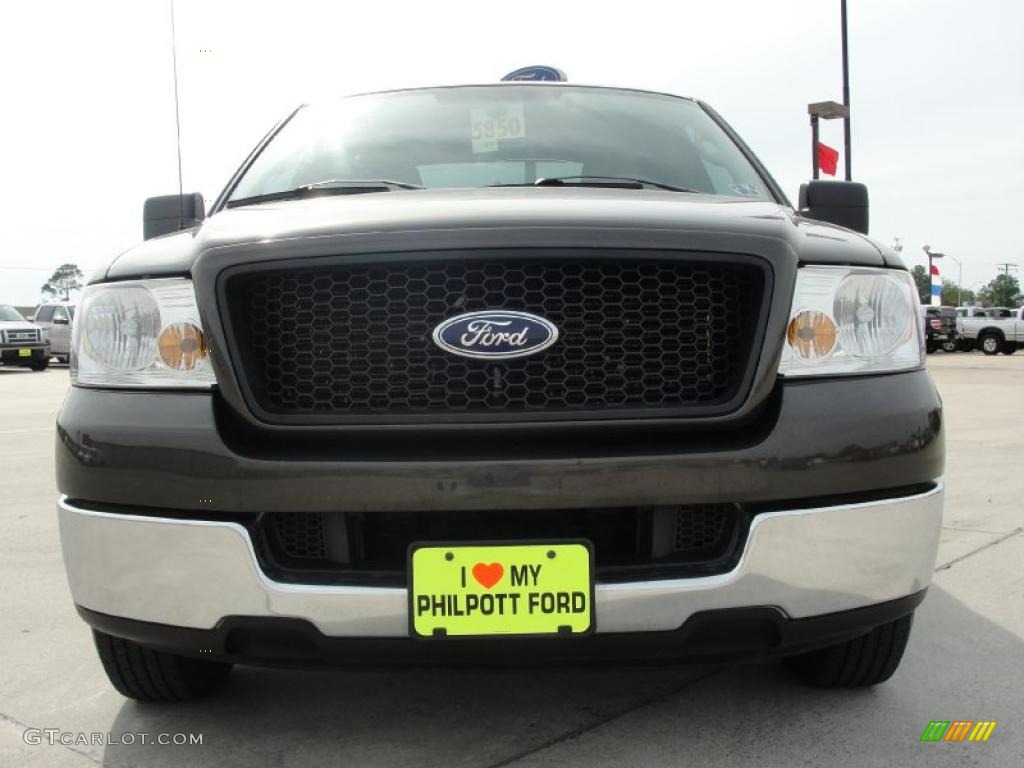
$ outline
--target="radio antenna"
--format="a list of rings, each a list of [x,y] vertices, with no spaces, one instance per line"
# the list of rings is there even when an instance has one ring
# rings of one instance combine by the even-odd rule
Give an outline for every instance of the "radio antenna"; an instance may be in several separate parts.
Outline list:
[[[170,0],[170,7],[172,42],[172,66],[174,89],[174,97],[176,128],[177,161],[179,188],[179,231],[184,227],[184,209],[180,129],[180,123],[177,70],[176,63],[176,39],[174,9],[174,0]]]

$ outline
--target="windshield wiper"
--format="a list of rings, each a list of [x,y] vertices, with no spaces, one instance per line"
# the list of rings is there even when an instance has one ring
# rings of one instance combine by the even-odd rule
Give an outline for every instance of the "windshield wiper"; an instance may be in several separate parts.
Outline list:
[[[573,175],[571,176],[547,177],[541,178],[533,182],[533,186],[606,186],[618,188],[634,188],[638,189],[649,187],[676,192],[695,193],[700,194],[697,190],[677,186],[641,178],[595,175]]]
[[[230,200],[225,204],[228,208],[264,202],[341,194],[356,194],[391,191],[396,189],[403,190],[419,190],[425,187],[409,183],[385,179],[330,179],[299,186],[293,189]]]

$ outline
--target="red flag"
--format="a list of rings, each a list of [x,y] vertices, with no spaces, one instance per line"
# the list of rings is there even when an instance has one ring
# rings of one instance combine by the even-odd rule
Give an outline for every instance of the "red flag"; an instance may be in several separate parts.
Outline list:
[[[822,172],[829,175],[836,176],[839,152],[826,144],[819,142],[818,147],[818,152],[819,166]]]

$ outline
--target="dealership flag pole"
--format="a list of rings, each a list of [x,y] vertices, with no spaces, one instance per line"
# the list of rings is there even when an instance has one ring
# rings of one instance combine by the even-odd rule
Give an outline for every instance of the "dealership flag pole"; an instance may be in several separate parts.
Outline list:
[[[174,96],[176,127],[176,135],[179,193],[179,230],[183,229],[184,223],[184,205],[181,151],[178,83],[176,60],[176,38],[174,12],[174,0],[170,0],[171,29],[172,39],[172,65],[174,89]]]
[[[931,283],[931,306],[941,306],[941,301],[942,283],[938,267],[934,262],[935,259],[944,258],[945,254],[932,251],[929,245],[924,245],[923,249],[927,256]]]
[[[842,59],[843,91],[843,104],[847,110],[844,122],[845,178],[849,182],[852,178],[851,141],[850,102],[848,47],[847,12],[847,5],[846,0],[841,0]]]

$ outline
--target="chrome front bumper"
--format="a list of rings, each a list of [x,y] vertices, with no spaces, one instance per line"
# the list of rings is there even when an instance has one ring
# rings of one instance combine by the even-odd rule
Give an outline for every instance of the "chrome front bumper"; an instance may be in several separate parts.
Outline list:
[[[260,569],[247,530],[235,523],[163,518],[92,511],[73,506],[63,496],[57,503],[64,560],[74,601],[81,607],[112,616],[180,627],[211,629],[225,616],[306,618],[325,635],[340,637],[400,637],[408,635],[407,592],[401,588],[349,587],[287,584],[271,581]],[[699,611],[750,606],[775,606],[794,619],[848,610],[907,596],[928,587],[935,564],[943,507],[943,488],[940,482],[932,491],[917,495],[865,503],[762,513],[754,518],[742,557],[730,573],[706,577],[598,585],[595,593],[598,633],[674,630]]]

